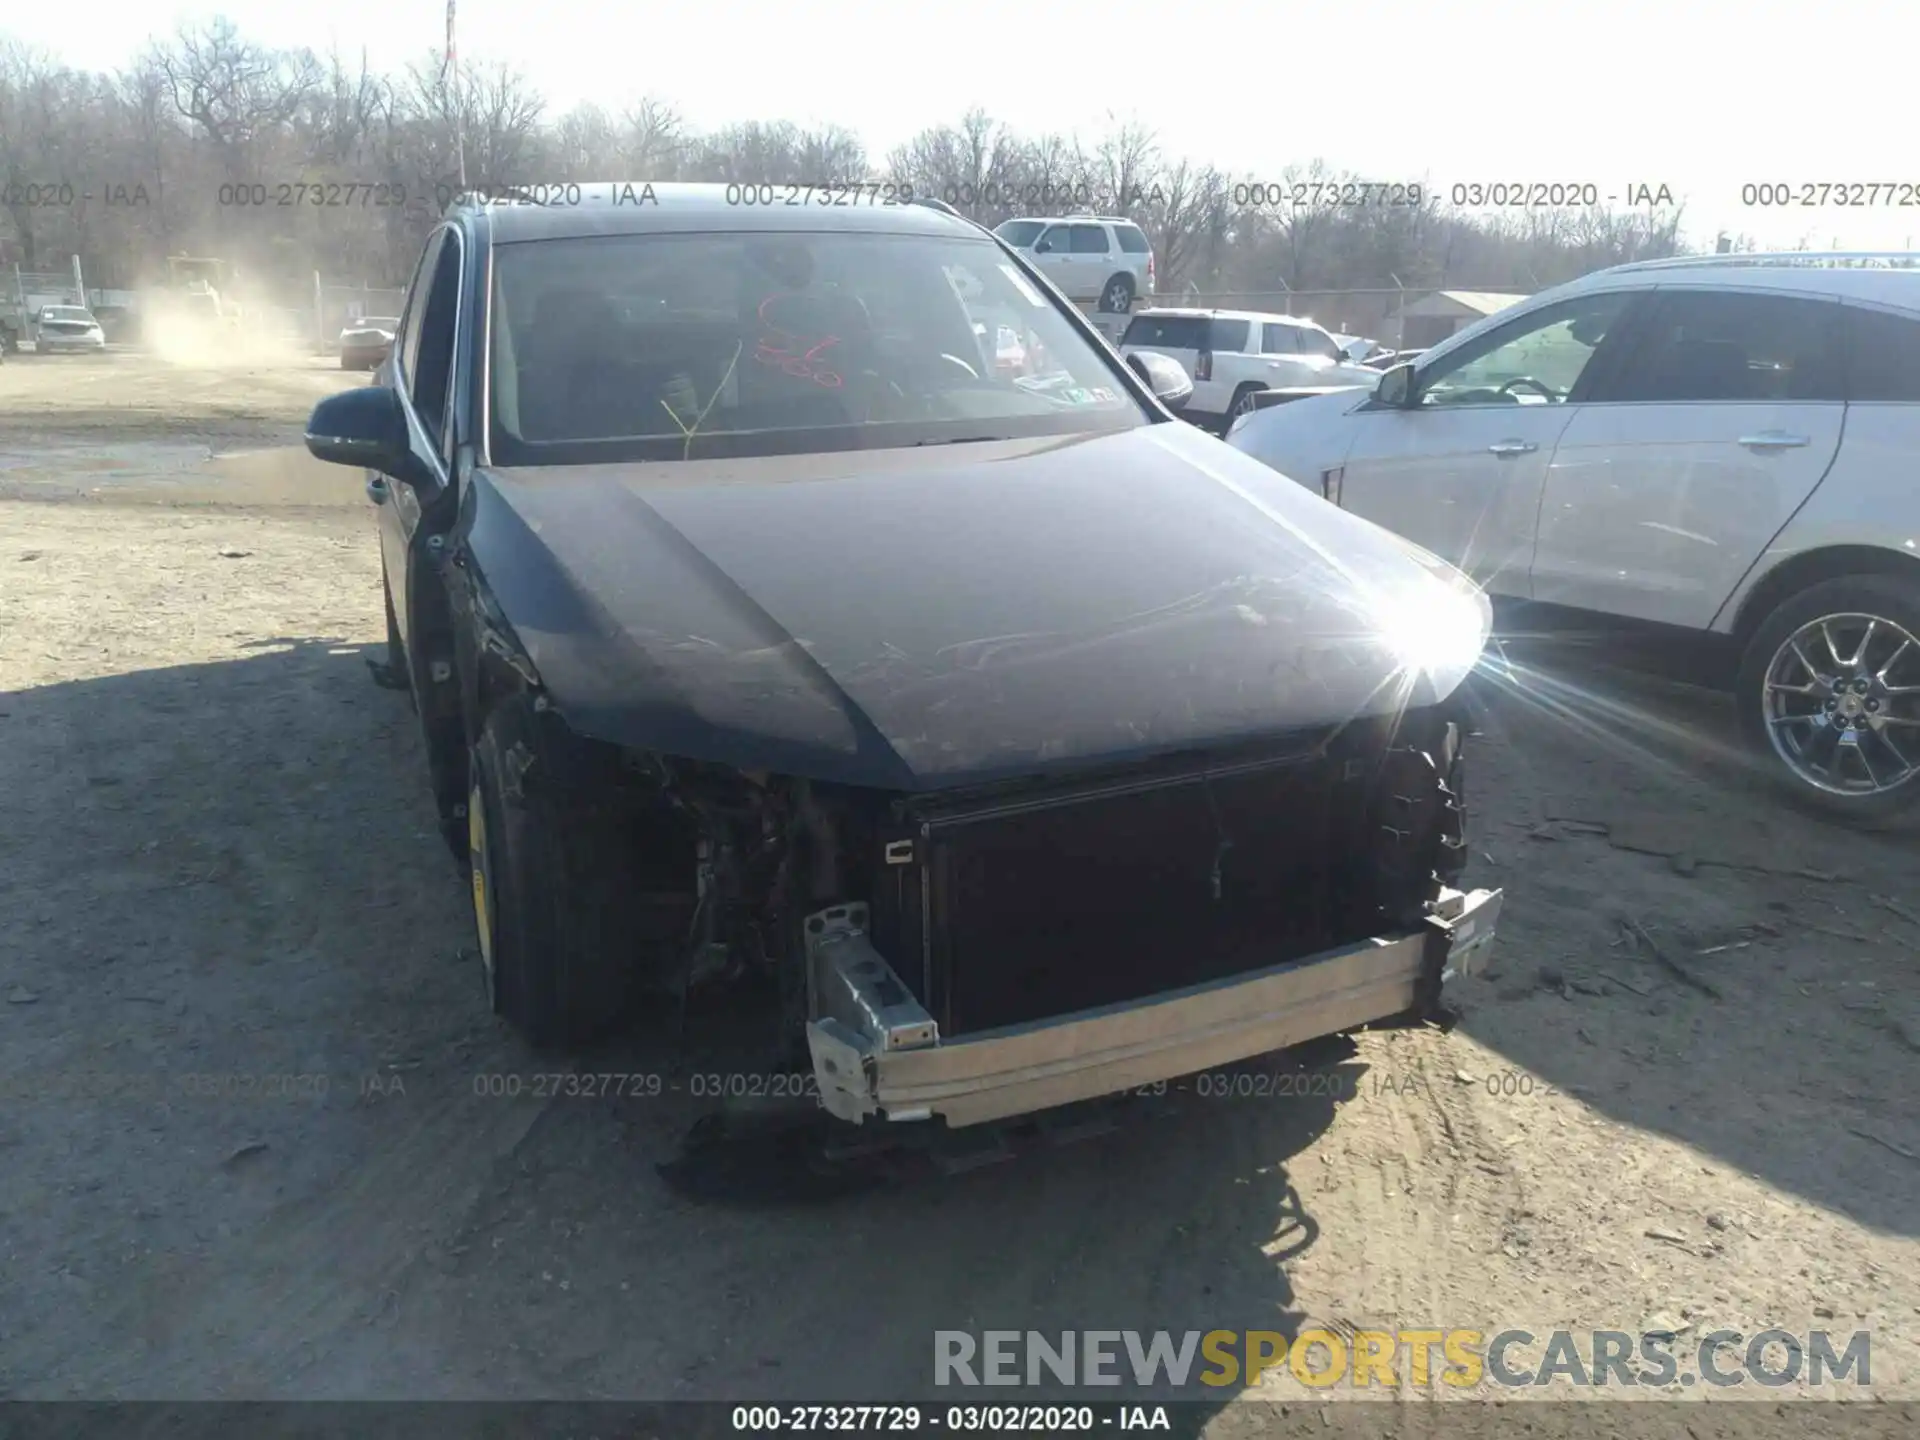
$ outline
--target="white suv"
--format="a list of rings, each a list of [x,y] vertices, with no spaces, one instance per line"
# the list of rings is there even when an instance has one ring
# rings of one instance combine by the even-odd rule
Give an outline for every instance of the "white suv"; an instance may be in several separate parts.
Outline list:
[[[1302,317],[1244,311],[1156,308],[1136,313],[1120,340],[1122,355],[1151,350],[1177,360],[1194,380],[1194,392],[1182,413],[1185,418],[1217,425],[1252,411],[1255,394],[1265,389],[1373,386],[1381,373],[1350,361],[1330,331]]]
[[[1149,239],[1139,226],[1125,217],[1087,216],[1015,218],[1003,222],[993,232],[1011,247],[1022,252],[1072,302],[1096,301],[1102,312],[1126,313],[1138,298],[1152,296],[1155,282],[1155,260]]]
[[[1338,504],[1409,538],[1472,574],[1496,596],[1696,633],[1732,650],[1742,722],[1760,753],[1799,797],[1861,824],[1920,815],[1920,267],[1920,256],[1790,254],[1645,261],[1592,274],[1500,312],[1380,377],[1376,390],[1304,398],[1237,421],[1228,441]]]

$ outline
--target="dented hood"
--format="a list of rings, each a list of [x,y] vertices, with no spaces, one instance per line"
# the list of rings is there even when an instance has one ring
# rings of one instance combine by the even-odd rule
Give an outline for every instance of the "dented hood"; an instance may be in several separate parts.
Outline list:
[[[467,562],[570,725],[592,737],[748,768],[900,790],[919,790],[1237,741],[1430,702],[1457,687],[1478,655],[1490,622],[1485,598],[1453,569],[1187,425],[1155,424],[1116,434],[751,459],[476,471],[466,526]]]

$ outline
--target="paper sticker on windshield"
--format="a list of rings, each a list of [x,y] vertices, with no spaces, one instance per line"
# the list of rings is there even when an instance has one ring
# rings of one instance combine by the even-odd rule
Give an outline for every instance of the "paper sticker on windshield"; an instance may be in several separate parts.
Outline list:
[[[1002,263],[998,267],[1002,272],[1030,304],[1037,308],[1045,308],[1047,303],[1043,297],[1015,267],[1009,264]]]

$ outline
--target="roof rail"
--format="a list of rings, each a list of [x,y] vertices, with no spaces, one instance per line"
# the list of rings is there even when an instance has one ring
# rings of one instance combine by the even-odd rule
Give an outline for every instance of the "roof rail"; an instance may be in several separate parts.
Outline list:
[[[1830,265],[1859,265],[1875,268],[1872,262],[1878,262],[1877,268],[1920,268],[1920,250],[1889,250],[1835,251],[1804,251],[1729,253],[1665,257],[1629,262],[1609,268],[1608,273],[1674,269],[1738,267],[1743,265],[1774,266],[1795,264]]]

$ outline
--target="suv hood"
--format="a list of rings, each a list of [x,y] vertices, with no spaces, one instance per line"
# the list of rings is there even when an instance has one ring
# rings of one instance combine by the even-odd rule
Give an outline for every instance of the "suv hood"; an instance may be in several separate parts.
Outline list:
[[[921,790],[1260,737],[1431,702],[1455,688],[1476,660],[1490,623],[1486,599],[1460,574],[1417,547],[1307,494],[1257,462],[1184,425],[1159,423],[1116,434],[770,458],[475,471],[462,546],[494,624],[515,638],[571,726],[594,738],[747,768],[899,790]]]

